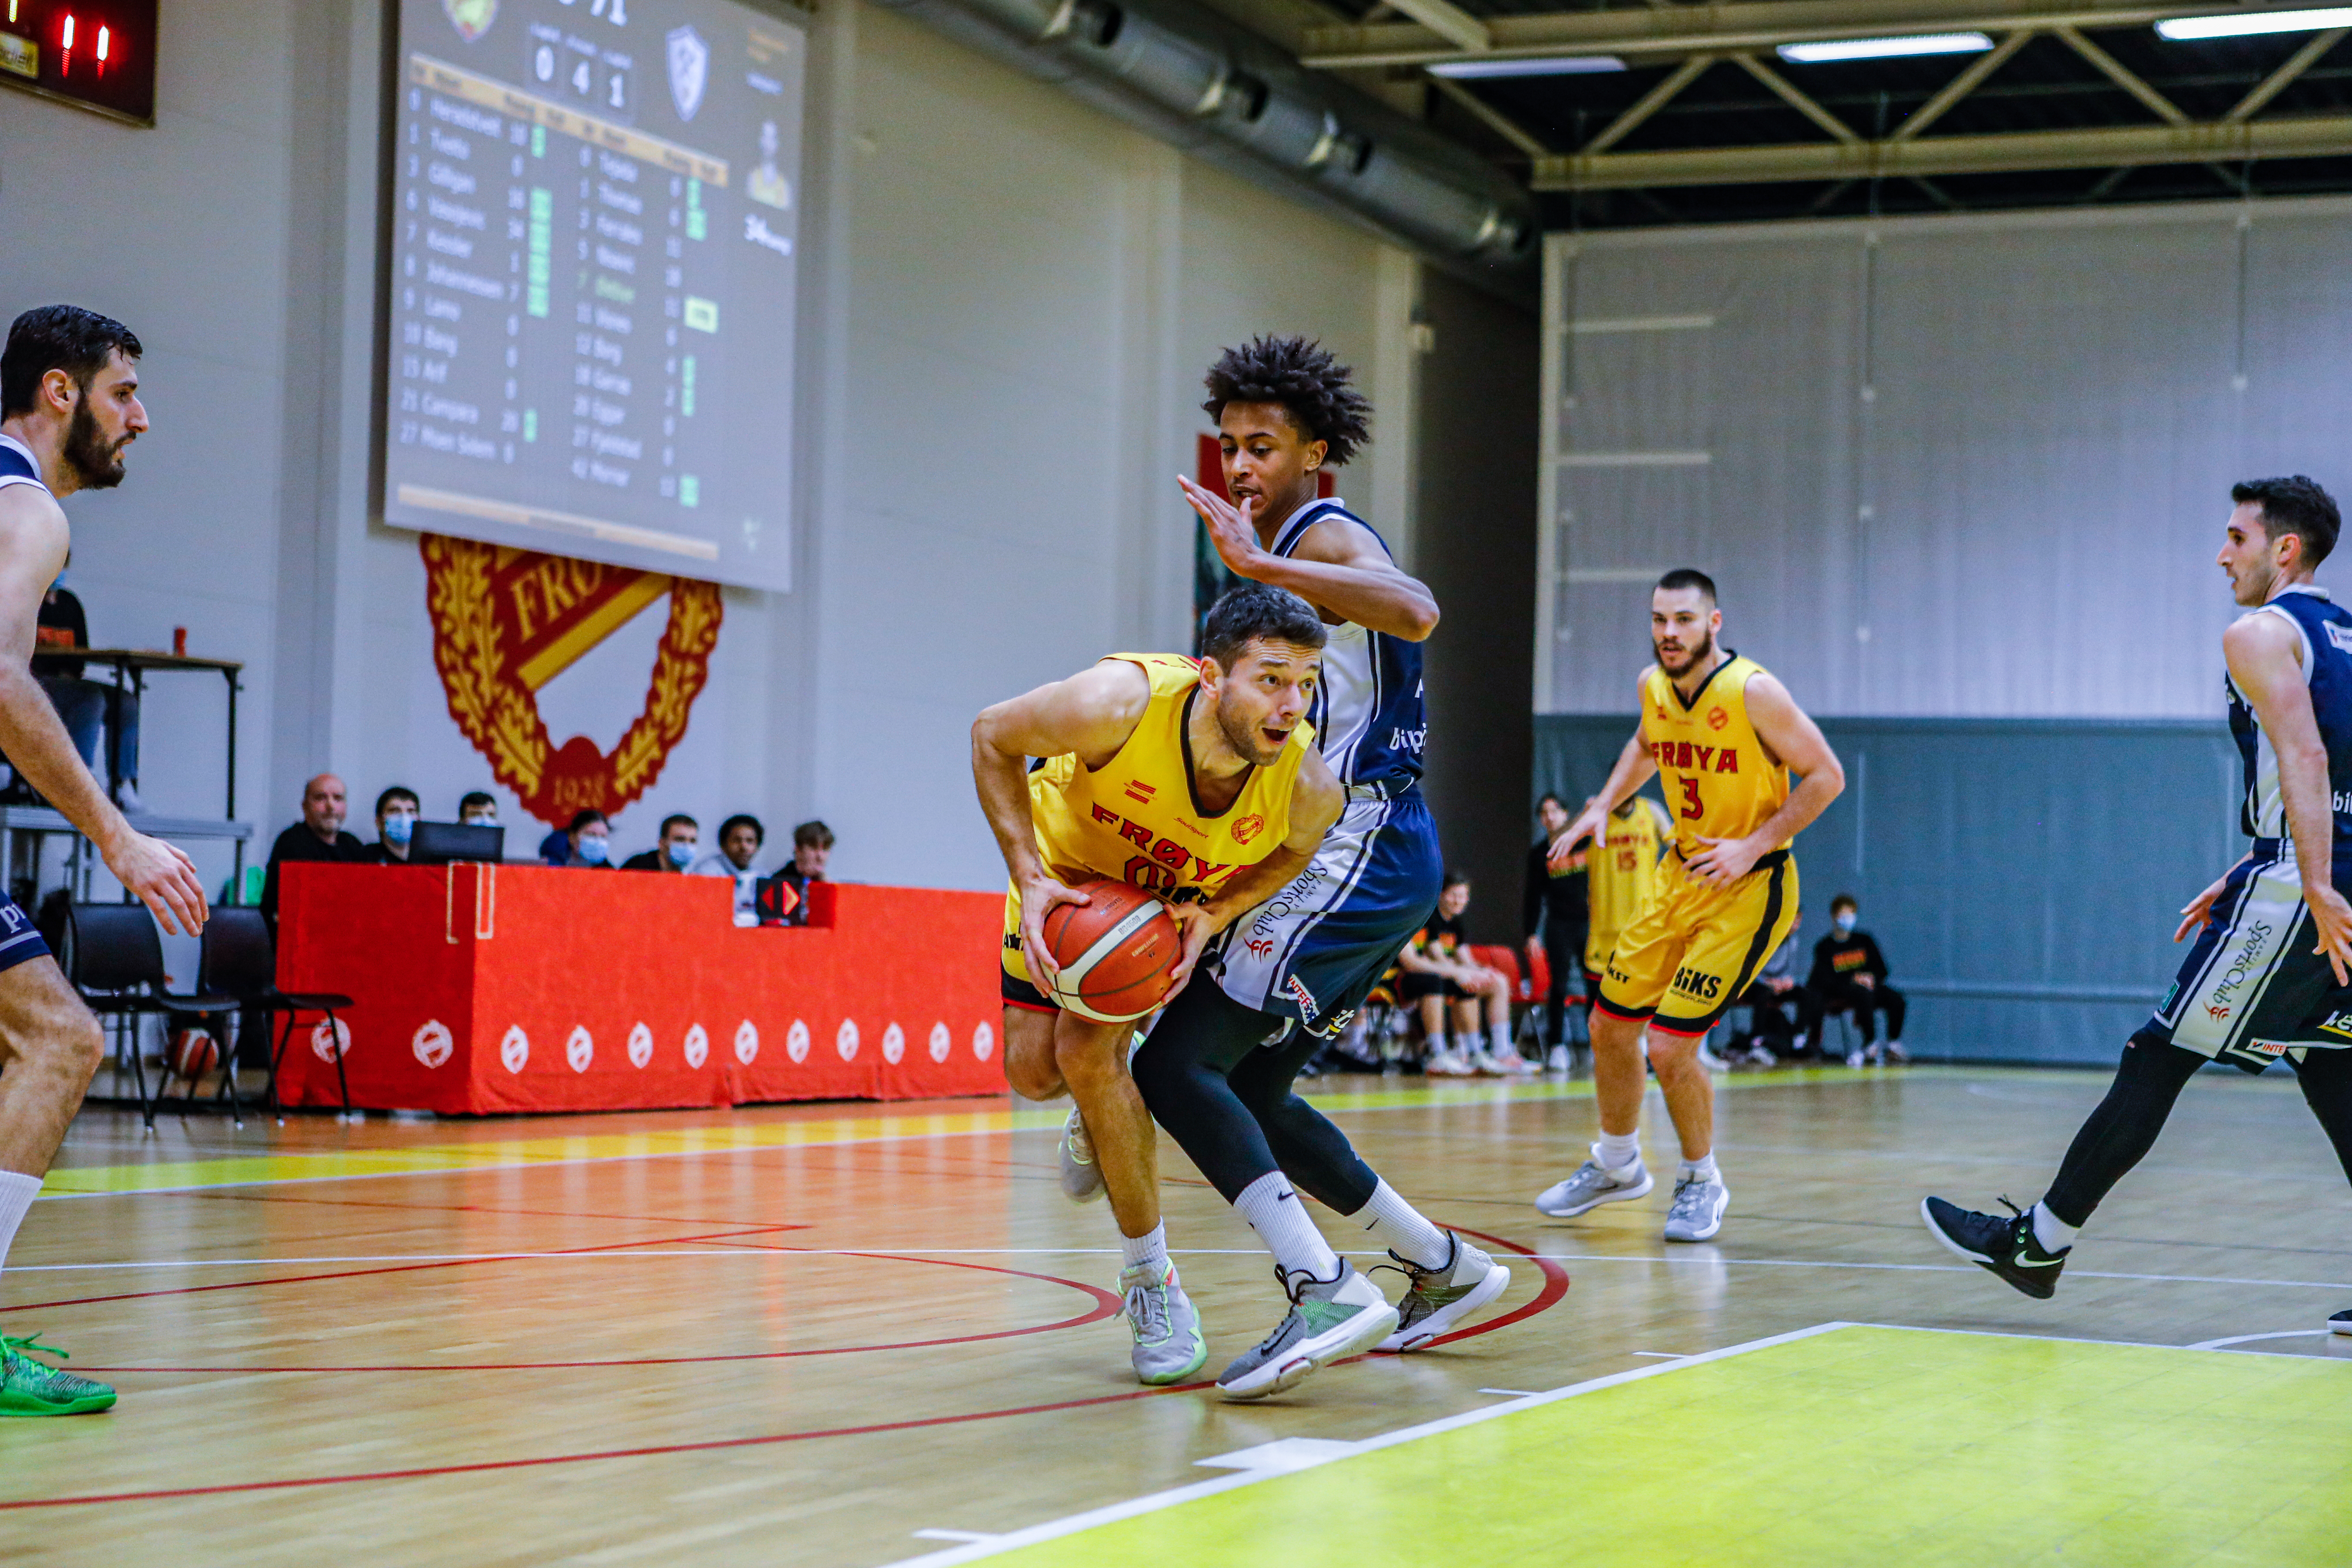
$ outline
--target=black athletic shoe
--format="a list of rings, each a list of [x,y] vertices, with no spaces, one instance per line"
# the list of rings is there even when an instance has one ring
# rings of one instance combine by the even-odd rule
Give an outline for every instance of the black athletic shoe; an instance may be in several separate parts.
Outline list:
[[[2332,1315],[2328,1321],[2328,1329],[2336,1334],[2352,1335],[2352,1309],[2347,1309]]]
[[[2030,1216],[2003,1197],[2012,1218],[1965,1210],[1938,1197],[1928,1196],[1921,1203],[1921,1215],[1929,1231],[1953,1254],[1979,1265],[2027,1296],[2045,1300],[2052,1297],[2070,1248],[2053,1253],[2042,1248],[2034,1233]]]

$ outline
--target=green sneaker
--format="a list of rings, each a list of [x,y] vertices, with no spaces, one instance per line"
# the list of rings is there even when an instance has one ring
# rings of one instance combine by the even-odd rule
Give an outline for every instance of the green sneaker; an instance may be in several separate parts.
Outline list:
[[[68,1358],[69,1352],[37,1343],[38,1333],[20,1338],[0,1334],[0,1417],[53,1416],[93,1413],[110,1409],[118,1400],[113,1387],[56,1368],[29,1357],[25,1352],[37,1351]]]
[[[1377,1289],[1343,1258],[1337,1279],[1323,1282],[1304,1272],[1290,1274],[1276,1266],[1276,1275],[1293,1306],[1268,1338],[1234,1362],[1217,1380],[1224,1397],[1238,1400],[1265,1397],[1289,1389],[1322,1365],[1370,1349],[1396,1330],[1400,1317]]]
[[[1118,1279],[1133,1339],[1132,1364],[1141,1383],[1163,1386],[1181,1383],[1200,1371],[1208,1354],[1199,1314],[1182,1289],[1171,1263],[1142,1264],[1123,1270]]]
[[[1397,1306],[1400,1321],[1398,1330],[1378,1347],[1381,1351],[1402,1353],[1422,1349],[1500,1295],[1509,1286],[1510,1271],[1482,1251],[1448,1232],[1453,1252],[1446,1263],[1432,1269],[1416,1265],[1391,1251],[1390,1255],[1407,1276],[1410,1288]]]

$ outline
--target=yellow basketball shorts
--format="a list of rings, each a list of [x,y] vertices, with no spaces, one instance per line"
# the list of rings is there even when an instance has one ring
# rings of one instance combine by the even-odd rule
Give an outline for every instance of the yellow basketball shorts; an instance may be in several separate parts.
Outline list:
[[[1667,856],[1654,897],[1620,935],[1607,963],[1596,1005],[1606,1016],[1647,1023],[1659,1034],[1701,1037],[1747,989],[1757,971],[1786,938],[1798,911],[1799,876],[1788,850],[1769,853],[1747,875],[1727,887],[1717,887],[1690,875],[1677,853]]]
[[[1001,951],[1001,995],[1006,1005],[1040,1013],[1055,1013],[1061,1009],[1034,984],[1030,974],[1022,941],[1022,906],[1017,885],[1009,885],[1004,908],[1003,934]]]

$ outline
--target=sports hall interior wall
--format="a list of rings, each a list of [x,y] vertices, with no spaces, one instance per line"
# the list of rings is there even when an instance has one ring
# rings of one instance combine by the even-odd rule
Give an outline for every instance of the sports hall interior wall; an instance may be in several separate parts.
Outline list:
[[[1827,718],[1821,726],[1846,769],[1847,790],[1797,842],[1805,954],[1828,928],[1828,901],[1851,891],[1912,1008],[1906,1041],[1916,1055],[1968,1060],[2107,1065],[2162,996],[2183,950],[2170,945],[2179,909],[2244,852],[2234,828],[2237,755],[2224,726],[2206,721]],[[1579,802],[1600,786],[1636,720],[1626,714],[1537,716],[1533,796],[1547,788]]]
[[[833,871],[848,879],[970,888],[1002,886],[1002,868],[971,795],[966,731],[978,707],[1123,647],[1188,647],[1192,521],[1172,480],[1193,468],[1201,371],[1222,344],[1273,329],[1318,333],[1360,372],[1386,436],[1340,475],[1340,493],[1413,559],[1416,262],[1377,239],[1219,172],[884,10],[848,3],[803,17],[811,32],[793,577],[790,593],[725,592],[725,624],[687,735],[615,836],[635,848],[665,812],[758,811],[774,827],[822,815],[841,836]],[[302,778],[330,767],[351,781],[356,831],[376,790],[396,781],[420,788],[432,815],[490,776],[450,718],[436,671],[416,536],[376,521],[373,480],[381,151],[390,8],[380,0],[175,0],[162,27],[158,126],[137,130],[17,93],[0,91],[0,213],[21,240],[0,252],[0,309],[66,298],[121,317],[142,334],[152,428],[119,491],[76,498],[73,581],[100,641],[162,647],[185,625],[192,650],[246,661],[238,748],[238,810],[266,837],[293,817]],[[550,731],[611,745],[635,716],[662,621],[658,609],[627,625],[540,693]],[[224,763],[217,695],[194,685],[149,701],[142,789],[155,810],[216,813]],[[539,833],[500,789],[512,851]],[[226,879],[226,851],[197,847],[208,883]]]

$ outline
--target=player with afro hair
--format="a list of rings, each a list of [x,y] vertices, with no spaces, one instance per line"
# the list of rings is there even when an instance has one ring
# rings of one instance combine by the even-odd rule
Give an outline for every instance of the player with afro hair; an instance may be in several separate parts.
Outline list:
[[[1225,349],[1203,378],[1210,395],[1202,405],[1213,420],[1221,420],[1228,403],[1282,405],[1304,436],[1327,444],[1327,461],[1335,467],[1344,466],[1368,441],[1370,404],[1352,384],[1352,367],[1341,364],[1318,342],[1300,336],[1258,336],[1244,347]]]

